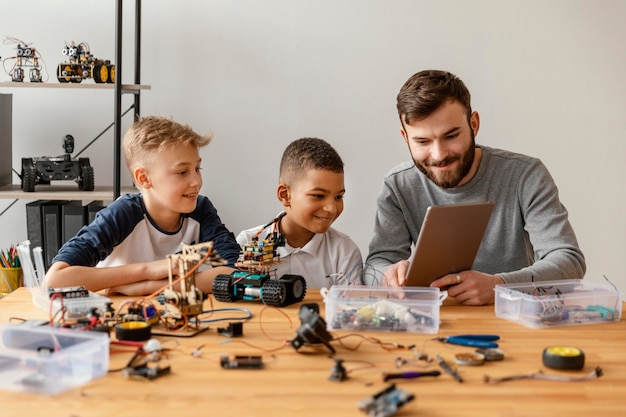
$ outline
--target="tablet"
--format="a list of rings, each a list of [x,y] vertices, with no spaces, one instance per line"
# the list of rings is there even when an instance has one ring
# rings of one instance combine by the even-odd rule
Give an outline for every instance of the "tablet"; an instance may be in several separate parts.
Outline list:
[[[428,207],[417,241],[407,277],[406,286],[427,287],[435,280],[445,275],[471,269],[492,213],[494,205],[491,201],[476,203],[434,206]]]

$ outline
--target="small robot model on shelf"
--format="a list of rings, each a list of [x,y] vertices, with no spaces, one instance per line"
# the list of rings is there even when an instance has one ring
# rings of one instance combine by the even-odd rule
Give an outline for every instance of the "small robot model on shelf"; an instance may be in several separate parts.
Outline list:
[[[4,66],[5,61],[11,60],[14,61],[12,68],[7,71],[13,82],[23,82],[26,77],[26,69],[29,67],[28,72],[30,82],[42,82],[42,66],[40,62],[41,57],[39,53],[35,48],[28,45],[24,42],[18,39],[6,37],[4,43],[16,43],[16,55],[11,57],[6,58],[2,61]]]
[[[260,240],[255,236],[252,241],[243,246],[236,266],[240,269],[229,275],[221,274],[215,278],[212,288],[215,299],[224,302],[233,302],[239,300],[253,300],[260,299],[265,305],[283,307],[303,300],[306,293],[306,281],[302,276],[287,274],[277,279],[270,277],[271,266],[281,261],[275,248],[284,244],[284,237],[273,234],[269,239]],[[277,223],[280,217],[267,224]]]
[[[73,41],[70,45],[66,45],[62,51],[63,55],[67,56],[67,62],[59,64],[57,68],[57,78],[60,83],[79,83],[84,79],[92,78],[97,83],[113,83],[115,80],[115,65],[111,64],[110,60],[104,60],[95,58],[91,53],[88,44],[83,42],[77,45]]]
[[[22,158],[21,183],[21,187],[24,192],[31,192],[35,191],[35,184],[49,185],[52,180],[74,180],[82,191],[93,191],[95,187],[94,171],[90,163],[89,158],[72,158],[71,154],[74,150],[74,138],[70,135],[65,135],[63,139],[63,147],[65,151],[64,155],[57,157],[40,157]]]

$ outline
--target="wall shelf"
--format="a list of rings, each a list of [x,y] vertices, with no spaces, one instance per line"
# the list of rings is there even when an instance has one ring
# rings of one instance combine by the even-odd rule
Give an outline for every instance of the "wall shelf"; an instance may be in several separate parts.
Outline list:
[[[113,83],[97,83],[93,80],[86,80],[80,83],[44,82],[32,82],[28,81],[20,82],[0,82],[0,89],[10,89],[14,88],[92,90],[109,90],[114,93],[113,108],[113,187],[100,187],[96,186],[94,191],[84,192],[78,191],[70,186],[57,186],[37,185],[34,193],[23,193],[18,185],[10,185],[0,186],[0,198],[27,199],[52,199],[56,200],[75,199],[96,199],[112,201],[127,191],[123,192],[121,184],[121,167],[122,153],[121,148],[122,134],[121,130],[122,106],[121,95],[128,94],[133,95],[133,121],[138,121],[140,113],[140,94],[142,90],[150,90],[151,86],[141,84],[140,79],[141,31],[141,16],[142,0],[135,0],[134,21],[135,36],[134,49],[134,84],[122,84],[122,22],[123,0],[115,0],[115,67],[116,75]],[[2,180],[6,184],[11,181]],[[130,188],[131,193],[134,188]]]
[[[66,184],[37,185],[34,192],[23,192],[19,184],[7,185],[0,187],[0,199],[57,200],[95,200],[111,201],[115,200],[113,186],[95,186],[94,191],[82,191],[78,189],[78,185],[68,181]],[[122,194],[131,193],[137,193],[138,190],[132,187],[122,187]]]
[[[60,83],[48,82],[44,83],[28,82],[0,82],[0,88],[31,88],[54,89],[91,89],[114,90],[115,86],[114,84],[107,84],[103,83],[99,84],[88,81],[85,83]],[[121,87],[123,93],[133,93],[140,90],[150,90],[151,86],[147,85],[127,84],[122,84]]]

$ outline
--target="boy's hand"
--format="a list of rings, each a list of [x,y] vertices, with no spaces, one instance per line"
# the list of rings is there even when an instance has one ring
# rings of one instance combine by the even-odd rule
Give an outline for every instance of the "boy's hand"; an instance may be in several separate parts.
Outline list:
[[[144,278],[146,280],[160,280],[169,277],[169,271],[170,259],[163,259],[147,263],[147,272]],[[175,280],[178,276],[178,260],[173,258],[172,263],[172,269],[173,277]]]

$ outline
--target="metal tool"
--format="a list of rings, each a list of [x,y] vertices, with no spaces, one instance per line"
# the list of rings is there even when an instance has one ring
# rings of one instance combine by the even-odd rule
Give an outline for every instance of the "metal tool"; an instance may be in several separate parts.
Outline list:
[[[441,375],[441,372],[437,370],[433,370],[435,371],[421,372],[410,371],[398,373],[385,373],[382,380],[387,381],[391,379],[411,379],[429,376],[435,377]]]
[[[439,366],[447,373],[451,375],[456,381],[460,383],[464,381],[463,380],[459,373],[450,366],[441,355],[437,354],[436,356],[438,361]]]
[[[475,335],[469,334],[461,335],[443,337],[438,337],[434,339],[446,343],[479,348],[497,348],[498,344],[493,341],[500,340],[500,337],[496,335],[480,334]]]

